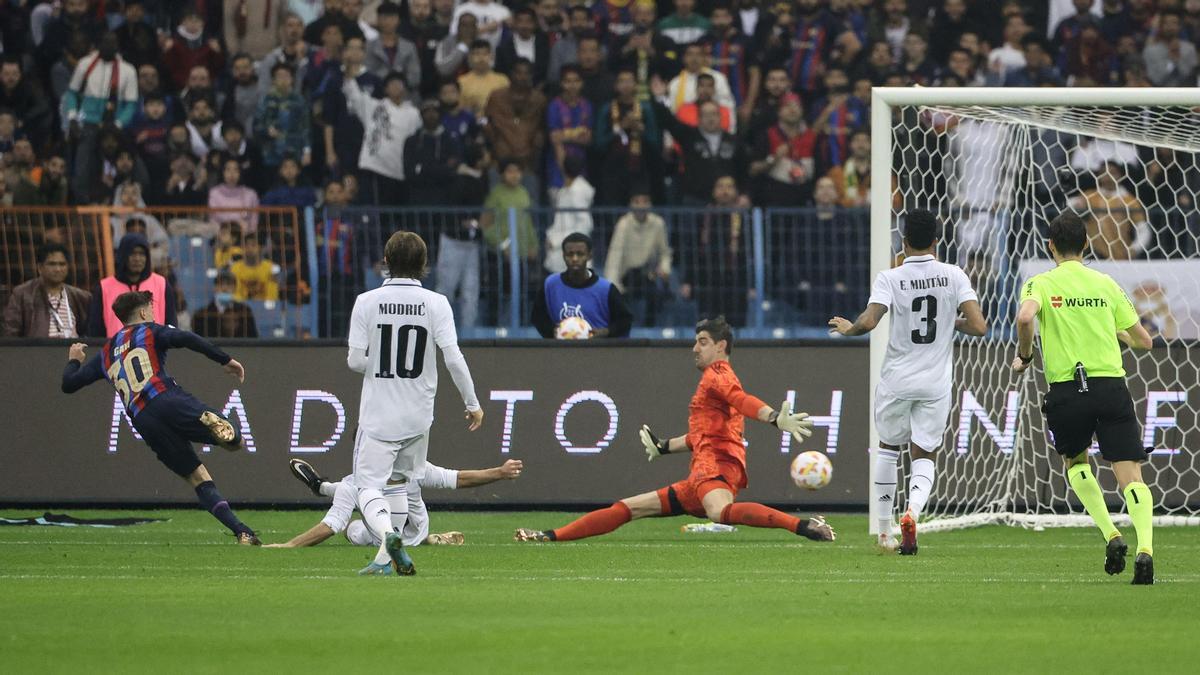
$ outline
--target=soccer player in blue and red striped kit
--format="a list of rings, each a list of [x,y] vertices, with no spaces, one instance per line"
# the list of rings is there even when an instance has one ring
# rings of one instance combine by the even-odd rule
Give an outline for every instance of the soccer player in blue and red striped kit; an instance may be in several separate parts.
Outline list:
[[[70,347],[69,360],[63,373],[62,392],[69,394],[102,379],[107,379],[119,393],[132,424],[162,463],[193,486],[202,507],[233,532],[240,545],[261,545],[253,531],[239,520],[217,489],[209,473],[192,447],[193,442],[212,443],[234,452],[242,447],[242,436],[228,419],[202,403],[177,384],[165,369],[166,352],[171,348],[183,347],[204,355],[242,382],[245,375],[244,366],[220,349],[193,333],[153,323],[152,293],[134,291],[121,294],[113,301],[112,310],[124,325],[104,345],[99,353],[84,363],[86,345],[78,342]]]

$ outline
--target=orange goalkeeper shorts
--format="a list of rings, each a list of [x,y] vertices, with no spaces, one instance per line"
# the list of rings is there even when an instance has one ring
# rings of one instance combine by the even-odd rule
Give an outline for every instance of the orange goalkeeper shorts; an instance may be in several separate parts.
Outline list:
[[[707,517],[702,501],[707,494],[717,489],[729,490],[736,497],[739,490],[748,484],[744,467],[738,462],[718,459],[710,462],[700,462],[693,465],[691,474],[685,479],[657,491],[663,515],[680,515],[685,513],[698,517]]]

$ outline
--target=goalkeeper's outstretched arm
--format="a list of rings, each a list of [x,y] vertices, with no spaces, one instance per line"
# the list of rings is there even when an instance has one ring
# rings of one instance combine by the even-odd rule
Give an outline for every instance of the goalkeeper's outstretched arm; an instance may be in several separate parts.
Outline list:
[[[877,303],[870,303],[853,323],[841,316],[836,316],[830,319],[828,323],[831,329],[831,333],[835,333],[847,336],[855,336],[867,334],[876,327],[887,310],[887,306]]]
[[[648,456],[648,461],[651,461],[662,455],[688,452],[692,450],[688,444],[685,436],[661,439],[654,434],[647,425],[643,425],[640,430],[639,435]]]

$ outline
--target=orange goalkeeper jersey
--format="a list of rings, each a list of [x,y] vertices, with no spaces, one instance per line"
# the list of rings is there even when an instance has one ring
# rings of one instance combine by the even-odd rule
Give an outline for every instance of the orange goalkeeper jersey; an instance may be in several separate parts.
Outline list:
[[[745,467],[745,448],[743,442],[744,416],[755,418],[765,403],[756,397],[744,391],[740,382],[728,361],[718,360],[709,365],[704,371],[696,391],[689,405],[689,425],[687,441],[694,453],[693,462],[700,460],[696,453],[708,453],[731,457]]]

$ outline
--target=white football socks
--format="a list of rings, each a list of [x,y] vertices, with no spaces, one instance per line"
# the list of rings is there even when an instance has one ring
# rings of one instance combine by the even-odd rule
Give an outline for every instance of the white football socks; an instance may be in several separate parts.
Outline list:
[[[876,504],[876,512],[879,534],[891,534],[893,523],[893,515],[897,482],[897,465],[899,454],[896,450],[877,448],[875,452],[875,475],[872,487],[872,498]]]
[[[390,507],[381,490],[374,488],[359,489],[358,498],[358,505],[364,521],[380,541],[379,549],[374,560],[375,564],[387,564],[391,559],[386,550],[386,534],[392,531],[392,525]]]
[[[387,486],[383,493],[389,504],[391,516],[391,525],[395,532],[403,532],[408,516],[409,509],[407,491],[407,484],[392,484]]]
[[[333,497],[341,483],[339,482],[321,482],[318,489],[321,495],[328,497]]]
[[[911,475],[908,482],[909,486],[908,507],[914,518],[919,517],[931,495],[934,486],[935,472],[935,463],[931,458],[914,459],[911,464]]]

